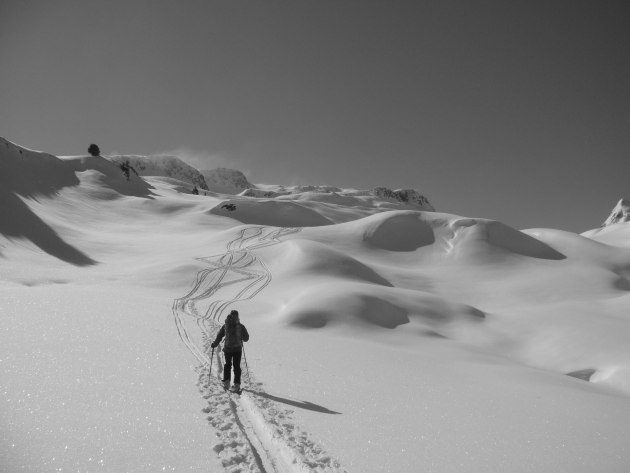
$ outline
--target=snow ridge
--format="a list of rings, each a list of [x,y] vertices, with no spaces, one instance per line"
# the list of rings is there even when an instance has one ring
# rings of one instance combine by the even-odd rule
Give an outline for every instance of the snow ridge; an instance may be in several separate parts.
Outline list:
[[[293,186],[289,187],[281,186],[260,185],[256,187],[243,190],[239,195],[244,197],[267,198],[280,198],[284,200],[309,200],[350,206],[381,207],[385,204],[401,205],[420,210],[435,211],[428,198],[414,189],[400,189],[394,190],[384,187],[377,187],[371,190],[343,189],[332,186]]]
[[[211,351],[210,345],[221,326],[219,319],[231,304],[254,297],[271,282],[272,274],[252,250],[279,243],[282,236],[301,231],[297,228],[274,228],[261,226],[242,229],[234,239],[227,243],[227,253],[199,259],[209,264],[209,268],[198,273],[195,284],[187,295],[174,301],[173,311],[180,338],[200,362],[198,386],[208,405],[203,409],[211,426],[217,431],[218,443],[214,448],[226,472],[289,473],[299,471],[341,473],[347,472],[292,421],[291,410],[282,408],[246,368],[243,374],[245,388],[241,395],[225,392],[220,382],[223,362],[220,350]]]
[[[150,155],[146,156],[140,155],[112,155],[107,158],[119,165],[127,161],[140,176],[161,176],[174,178],[185,182],[204,190],[209,190],[203,175],[195,168],[189,165],[176,156],[164,155]]]

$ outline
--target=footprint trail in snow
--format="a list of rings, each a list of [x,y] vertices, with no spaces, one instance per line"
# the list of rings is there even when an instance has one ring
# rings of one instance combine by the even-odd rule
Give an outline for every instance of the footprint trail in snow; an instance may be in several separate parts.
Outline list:
[[[208,405],[204,409],[209,423],[216,431],[218,442],[214,449],[227,472],[288,473],[300,471],[340,473],[347,471],[292,421],[292,412],[266,396],[256,395],[264,391],[264,385],[256,380],[252,374],[244,370],[245,386],[241,395],[226,392],[220,383],[223,361],[221,354],[215,350],[211,376],[209,375],[211,362],[210,345],[221,326],[220,318],[230,305],[253,298],[271,282],[272,274],[254,252],[256,249],[279,243],[283,236],[298,232],[300,228],[281,228],[256,226],[243,229],[228,243],[224,254],[198,258],[209,266],[198,273],[195,283],[188,294],[174,301],[173,313],[179,336],[183,342],[200,363],[197,369],[199,376],[198,387]]]

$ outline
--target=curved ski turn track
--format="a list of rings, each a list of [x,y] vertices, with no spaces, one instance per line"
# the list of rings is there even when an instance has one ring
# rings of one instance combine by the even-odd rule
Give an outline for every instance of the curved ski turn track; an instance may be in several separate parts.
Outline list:
[[[211,377],[210,372],[211,365],[210,345],[222,324],[219,320],[232,304],[253,298],[271,282],[272,274],[254,252],[256,249],[279,243],[283,236],[298,232],[300,228],[284,228],[252,226],[240,230],[233,240],[228,243],[224,254],[198,258],[209,266],[198,273],[195,283],[188,294],[174,301],[173,314],[180,338],[199,362],[198,370],[199,376],[198,387],[208,404],[204,411],[210,424],[217,433],[218,443],[214,448],[227,472],[283,473],[304,472],[326,472],[335,473],[348,472],[328,455],[292,421],[292,412],[273,400],[273,396],[266,395],[263,384],[255,380],[254,375],[243,368],[244,388],[241,395],[226,392],[221,384],[223,360],[220,351],[215,350]]]

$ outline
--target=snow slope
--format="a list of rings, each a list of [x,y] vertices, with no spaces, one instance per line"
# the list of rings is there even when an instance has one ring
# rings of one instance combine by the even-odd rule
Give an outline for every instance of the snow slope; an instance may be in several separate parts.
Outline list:
[[[0,381],[0,418],[3,426],[0,461],[3,471],[56,471],[451,472],[455,471],[512,472],[618,472],[630,470],[630,318],[630,252],[626,222],[583,236],[551,229],[516,230],[496,221],[428,211],[367,192],[315,188],[260,198],[187,194],[187,183],[168,177],[124,177],[115,164],[93,157],[59,158],[23,148],[4,140],[0,142]],[[221,354],[208,348],[227,311],[237,308],[252,337],[245,347],[243,395],[226,394],[218,384]]]

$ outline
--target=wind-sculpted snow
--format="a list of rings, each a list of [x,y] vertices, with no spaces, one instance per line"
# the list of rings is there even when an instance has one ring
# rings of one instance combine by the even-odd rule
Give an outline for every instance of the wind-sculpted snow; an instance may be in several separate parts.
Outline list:
[[[209,347],[221,325],[220,320],[231,305],[253,298],[271,282],[272,274],[260,258],[256,257],[255,250],[279,243],[283,236],[297,232],[297,228],[276,229],[264,227],[248,227],[240,231],[236,238],[228,242],[225,254],[199,258],[210,267],[200,272],[192,289],[188,294],[174,302],[173,311],[180,338],[199,362],[199,388],[208,405],[204,409],[210,424],[217,432],[218,442],[214,448],[227,472],[287,473],[297,471],[330,472],[345,472],[338,462],[325,453],[309,435],[298,427],[292,419],[292,411],[281,407],[248,370],[244,374],[244,389],[240,396],[225,392],[220,383],[223,364],[222,353]]]
[[[333,188],[260,186],[261,197],[190,194],[190,184],[173,178],[125,176],[115,164],[84,156],[60,159],[0,140],[0,312],[1,416],[5,441],[0,446],[0,464],[6,471],[209,471],[298,472],[463,471],[612,473],[628,471],[630,464],[630,222],[620,222],[580,235],[549,229],[515,230],[492,220],[425,211],[417,206],[368,191]],[[226,311],[238,309],[252,337],[245,347],[243,396],[225,393],[218,383],[223,355],[208,349]],[[240,220],[254,219],[259,224],[243,226]]]
[[[287,326],[354,334],[358,327],[377,337],[381,328],[406,334],[431,334],[480,346],[536,366],[564,373],[593,369],[592,381],[613,384],[620,389],[627,389],[626,370],[612,367],[618,363],[627,366],[621,352],[630,354],[619,337],[608,347],[584,351],[592,335],[569,328],[571,321],[553,313],[555,306],[563,315],[568,311],[585,323],[594,306],[589,305],[593,299],[611,300],[623,305],[621,297],[630,292],[630,254],[624,249],[602,244],[581,236],[553,230],[532,230],[521,232],[495,221],[427,212],[400,211],[382,213],[334,226],[305,228],[286,243],[264,250],[275,273],[275,287],[283,287],[283,304],[276,308],[273,320]],[[617,307],[607,303],[597,309],[602,315],[615,313]],[[628,329],[622,319],[611,320],[605,319],[618,326],[621,334]],[[516,320],[524,320],[526,330],[505,314],[532,314],[514,316]],[[541,313],[547,314],[554,323],[543,321]],[[555,341],[553,346],[542,343],[543,338]],[[595,322],[593,331],[605,330]]]

